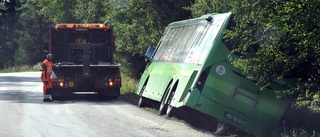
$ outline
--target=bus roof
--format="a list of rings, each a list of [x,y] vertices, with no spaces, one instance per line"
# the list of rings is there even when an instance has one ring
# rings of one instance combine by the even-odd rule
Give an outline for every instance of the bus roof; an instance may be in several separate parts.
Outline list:
[[[193,23],[193,21],[197,21],[200,20],[205,19],[211,16],[211,17],[214,16],[229,16],[233,13],[231,12],[227,12],[229,13],[212,13],[204,15],[200,16],[202,17],[196,18],[192,18],[187,20],[183,20],[170,23],[167,27],[170,26],[178,26]]]

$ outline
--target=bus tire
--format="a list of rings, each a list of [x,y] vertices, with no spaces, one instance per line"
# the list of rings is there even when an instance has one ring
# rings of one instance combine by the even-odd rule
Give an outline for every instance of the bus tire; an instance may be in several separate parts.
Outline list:
[[[170,105],[174,95],[174,91],[172,91],[169,96],[168,99],[167,104],[168,104],[166,112],[166,116],[169,117],[171,116],[172,112],[173,108],[174,110],[173,106]]]
[[[166,111],[167,107],[167,105],[165,101],[166,100],[164,96],[163,98],[160,105],[159,109],[160,115],[164,115]]]
[[[171,116],[173,108],[173,106],[169,105],[168,105],[166,113],[166,116],[169,117]]]
[[[166,114],[167,106],[168,106],[167,103],[167,97],[169,93],[171,88],[171,83],[166,90],[164,96],[162,98],[161,103],[159,109],[160,115],[162,115]]]
[[[146,85],[144,85],[141,90],[140,95],[139,93],[139,98],[137,106],[140,107],[145,107],[145,99],[142,95],[146,87]]]

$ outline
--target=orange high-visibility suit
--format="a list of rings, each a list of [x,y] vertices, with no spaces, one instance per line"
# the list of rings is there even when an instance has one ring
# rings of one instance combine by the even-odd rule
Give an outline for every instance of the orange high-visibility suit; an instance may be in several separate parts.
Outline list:
[[[53,88],[52,87],[52,82],[50,76],[51,78],[53,63],[46,59],[42,62],[45,67],[44,68],[42,71],[41,75],[41,79],[44,85],[43,86],[43,95],[46,95],[47,89]]]

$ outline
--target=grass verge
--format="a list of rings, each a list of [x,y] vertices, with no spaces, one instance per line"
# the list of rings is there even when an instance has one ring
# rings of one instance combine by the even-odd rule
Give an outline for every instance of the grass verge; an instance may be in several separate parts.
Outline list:
[[[0,73],[6,73],[15,72],[19,72],[34,71],[40,71],[42,69],[39,63],[37,64],[36,64],[32,66],[25,65],[13,67],[11,67],[3,69],[0,70]]]
[[[134,79],[132,79],[132,78],[125,75],[122,75],[122,86],[120,90],[121,92],[121,94],[134,94],[137,86],[138,85],[138,81]]]

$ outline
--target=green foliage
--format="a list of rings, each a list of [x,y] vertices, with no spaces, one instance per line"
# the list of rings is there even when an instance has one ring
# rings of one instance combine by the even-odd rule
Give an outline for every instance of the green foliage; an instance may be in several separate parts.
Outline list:
[[[135,91],[137,87],[138,83],[139,82],[135,79],[133,79],[133,78],[126,75],[122,75],[122,86],[120,90],[121,90],[121,94],[134,94]]]
[[[244,71],[244,73],[248,74],[248,78],[256,80],[258,84],[265,87],[271,84],[275,81],[288,78],[296,78],[297,82],[292,84],[291,90],[278,91],[277,94],[283,96],[293,94],[297,97],[296,104],[308,106],[314,110],[319,112],[319,96],[320,88],[318,83],[320,83],[320,46],[318,41],[319,37],[317,32],[320,27],[318,20],[320,19],[320,3],[313,1],[297,0],[293,1],[275,0],[271,1],[263,0],[250,0],[236,1],[232,0],[218,1],[196,0],[194,6],[190,7],[194,15],[200,15],[211,10],[219,12],[233,11],[235,26],[226,32],[225,38],[232,40],[234,48],[233,52],[239,53],[240,59],[233,64]]]
[[[320,121],[320,113],[315,113],[317,112],[310,111],[310,109],[306,107],[299,107],[301,108],[293,107],[288,107],[283,117],[282,124],[283,126],[280,133],[281,133],[283,137],[284,135],[301,136],[320,136],[320,125],[318,124]]]
[[[158,15],[160,19],[161,23],[162,26],[166,26],[170,23],[178,20],[182,20],[187,19],[191,17],[191,11],[186,9],[185,7],[187,7],[191,5],[194,1],[195,0],[188,0],[190,1],[184,0],[152,0],[153,8],[153,9]]]
[[[205,14],[216,12],[224,13],[225,12],[230,12],[232,11],[232,7],[239,6],[239,5],[241,1],[229,0],[220,1],[204,0],[195,0],[195,2],[190,6],[185,8],[187,9],[191,11],[192,11],[192,15],[193,17],[197,17],[201,16]]]
[[[291,129],[290,131],[286,131],[280,135],[282,136],[280,137],[317,137],[320,135],[318,134],[314,131],[311,133],[309,133],[302,129]]]
[[[54,23],[72,23],[77,22],[74,12],[77,1],[73,0],[30,0],[35,3],[37,7],[41,7],[37,12],[45,17],[50,21]]]
[[[132,55],[137,54],[143,55],[146,50],[148,46],[153,46],[155,47],[162,33],[164,27],[160,23],[160,18],[153,9],[153,5],[150,0],[142,2],[143,1],[133,1],[129,3],[124,7],[112,9],[118,12],[112,12],[112,14],[109,14],[108,17],[115,26],[115,32],[117,39],[116,43],[117,47],[117,51],[122,52],[131,53]]]
[[[123,65],[123,69],[127,69],[123,72],[135,78],[139,78],[146,64],[143,56],[145,52],[149,46],[156,47],[158,42],[160,39],[165,26],[166,26],[173,21],[182,19],[190,16],[190,11],[185,10],[181,7],[192,3],[185,1],[175,1],[167,0],[163,1],[157,0],[147,0],[143,1],[137,0],[131,0],[129,3],[128,0],[125,4],[118,7],[114,7],[110,10],[111,12],[107,14],[107,18],[111,20],[112,24],[114,24],[116,38],[117,52],[118,61],[120,61]]]
[[[35,4],[29,1],[24,6],[24,12],[20,14],[19,23],[19,29],[16,30],[19,36],[17,40],[16,40],[19,45],[19,46],[15,52],[14,57],[15,62],[15,66],[21,66],[21,64],[23,64],[32,65],[42,61],[44,58],[46,53],[44,53],[43,48],[46,44],[45,45],[45,41],[48,41],[48,29],[49,23],[46,19],[41,16],[36,12],[39,8],[34,5]]]
[[[5,67],[9,67],[13,66],[14,62],[13,57],[14,52],[18,45],[15,40],[17,39],[17,35],[15,31],[16,28],[18,24],[16,23],[20,13],[21,13],[21,6],[23,3],[17,0],[18,1],[1,1],[0,3],[1,7],[0,8],[0,18],[1,22],[0,27],[1,32],[0,35],[0,58],[1,56],[0,65],[0,69]]]
[[[72,12],[75,14],[71,15],[75,17],[74,18],[82,23],[103,23],[103,20],[101,20],[101,17],[105,17],[107,13],[108,12],[104,11],[110,8],[110,2],[111,1],[107,2],[104,0],[96,0],[92,1],[84,0],[76,0],[76,4],[74,5],[74,9],[76,9]]]
[[[316,94],[320,92],[318,83],[320,82],[319,75],[320,64],[319,55],[319,44],[317,41],[319,37],[316,32],[320,26],[320,24],[315,21],[320,18],[317,13],[320,13],[317,7],[320,7],[319,2],[301,1],[297,3],[293,2],[288,2],[278,1],[276,2],[263,3],[261,2],[256,4],[262,8],[271,10],[264,10],[261,12],[255,12],[253,11],[250,13],[255,15],[256,19],[248,18],[257,26],[262,26],[262,28],[251,29],[252,31],[257,33],[254,39],[252,38],[248,38],[255,43],[253,44],[258,44],[260,48],[256,56],[247,58],[242,58],[236,65],[254,78],[259,77],[259,83],[263,85],[268,85],[275,79],[280,79],[290,77],[299,78],[299,82],[294,90],[299,97],[297,101],[314,100],[312,97]],[[243,47],[239,46],[241,49],[246,48],[252,43],[244,42],[245,43]]]
[[[124,6],[117,7],[113,7],[112,11],[107,16],[108,19],[110,19],[111,24],[114,24],[116,40],[117,55],[116,59],[121,62],[123,66],[122,68],[125,69],[124,73],[137,79],[140,77],[140,74],[145,66],[144,56],[142,56],[148,47],[149,46],[156,47],[157,43],[161,36],[163,27],[160,23],[161,22],[159,17],[153,9],[153,5],[150,0],[145,1],[133,1],[128,3]]]
[[[282,136],[319,136],[319,130],[320,94],[320,47],[318,31],[320,28],[320,3],[316,1],[298,0],[291,1],[287,0],[244,0],[240,1],[234,0],[215,1],[205,0],[196,0],[193,6],[188,7],[192,12],[192,16],[199,16],[211,12],[233,12],[235,16],[233,20],[235,24],[225,34],[224,38],[228,40],[234,47],[233,52],[240,57],[238,61],[233,64],[243,70],[248,76],[248,78],[255,80],[260,85],[265,87],[279,80],[295,80],[291,85],[291,89],[275,92],[281,97],[291,95],[295,98],[293,105],[297,107],[286,113],[285,117],[290,119],[286,121],[288,127]]]

